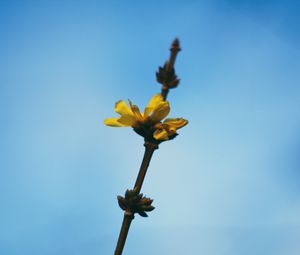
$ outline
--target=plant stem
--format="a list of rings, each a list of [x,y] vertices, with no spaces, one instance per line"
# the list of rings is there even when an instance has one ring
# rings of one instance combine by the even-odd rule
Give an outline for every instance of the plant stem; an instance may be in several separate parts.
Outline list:
[[[143,182],[150,162],[155,149],[158,149],[158,145],[155,143],[153,143],[146,141],[144,145],[145,147],[145,151],[144,155],[138,175],[135,183],[134,187],[137,191],[139,193],[142,187]],[[127,236],[131,223],[131,222],[134,218],[134,216],[131,212],[127,211],[124,214],[122,225],[119,236],[117,244],[114,255],[121,255],[126,241]]]
[[[167,63],[167,71],[171,71],[174,67],[175,62],[177,54],[181,50],[179,40],[176,38],[172,43],[170,50],[171,53],[170,54],[169,61]],[[165,101],[167,97],[169,90],[169,84],[163,84],[161,94],[163,96],[163,100]]]
[[[145,151],[142,163],[136,180],[134,187],[137,191],[139,193],[141,189],[146,173],[150,162],[155,149],[158,149],[158,145],[155,143],[147,142],[146,141],[144,145],[145,147]]]
[[[121,255],[125,244],[128,232],[132,221],[134,217],[132,214],[128,214],[126,211],[124,214],[122,225],[120,232],[119,237],[115,251],[114,255]]]
[[[161,94],[163,98],[163,99],[165,102],[169,91],[169,88],[165,86],[163,86],[162,89]]]

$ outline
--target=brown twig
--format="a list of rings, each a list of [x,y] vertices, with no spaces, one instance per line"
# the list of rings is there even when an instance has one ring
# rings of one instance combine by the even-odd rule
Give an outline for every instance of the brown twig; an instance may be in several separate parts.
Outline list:
[[[145,147],[145,151],[144,155],[138,175],[135,183],[134,190],[138,193],[140,192],[147,170],[153,154],[156,149],[158,149],[158,144],[156,143],[146,141],[144,145]],[[131,223],[131,222],[134,218],[134,212],[130,211],[129,207],[125,212],[124,215],[122,225],[120,232],[119,237],[115,251],[114,255],[121,255],[126,241],[127,236]]]
[[[144,145],[145,147],[145,152],[143,160],[137,177],[134,188],[136,189],[138,193],[140,192],[148,167],[155,149],[158,149],[158,144],[156,143],[146,141]]]
[[[174,67],[175,62],[177,54],[181,49],[179,40],[176,38],[173,42],[170,49],[170,55],[169,59],[165,64],[163,68],[159,68],[159,72],[157,74],[157,81],[161,83],[162,84],[162,88],[161,95],[162,95],[164,100],[166,100],[169,90],[169,89],[174,88],[178,85],[179,81],[177,78]]]
[[[122,224],[118,240],[114,255],[121,255],[125,244],[128,232],[132,221],[134,217],[131,213],[126,213],[125,211]]]

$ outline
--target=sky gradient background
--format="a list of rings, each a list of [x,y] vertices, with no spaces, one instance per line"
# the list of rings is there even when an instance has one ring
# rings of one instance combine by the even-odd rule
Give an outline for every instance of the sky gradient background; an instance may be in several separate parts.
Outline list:
[[[113,254],[122,219],[122,213],[117,204],[116,196],[133,186],[143,154],[143,140],[128,128],[110,128],[103,125],[103,118],[115,116],[113,109],[116,100],[129,98],[143,108],[151,96],[161,89],[155,81],[155,71],[169,56],[169,46],[175,36],[180,38],[183,50],[179,55],[176,67],[181,83],[177,89],[170,92],[171,117],[186,117],[191,123],[179,131],[180,135],[173,141],[162,144],[153,157],[142,191],[153,199],[156,208],[146,220],[137,215],[131,227],[124,254],[137,255],[161,254],[250,255],[300,255],[300,85],[300,32],[299,1],[161,1],[48,1],[2,1],[0,3],[0,77],[1,149],[0,158],[0,255],[100,255]]]

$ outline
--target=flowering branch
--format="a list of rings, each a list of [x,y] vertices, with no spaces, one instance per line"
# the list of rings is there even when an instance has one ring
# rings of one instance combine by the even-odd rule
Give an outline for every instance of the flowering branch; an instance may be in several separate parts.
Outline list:
[[[161,94],[157,94],[152,97],[142,114],[139,108],[130,101],[128,106],[124,100],[118,101],[115,106],[115,110],[121,117],[107,118],[103,122],[109,126],[118,127],[131,126],[136,133],[144,137],[144,141],[145,151],[142,163],[133,190],[127,190],[124,197],[118,195],[118,202],[121,209],[125,211],[121,228],[117,244],[114,255],[121,255],[125,244],[129,229],[135,213],[143,217],[147,217],[147,212],[151,211],[155,208],[152,205],[153,200],[144,196],[140,193],[152,156],[154,152],[162,142],[173,139],[178,135],[176,130],[186,125],[188,121],[182,118],[168,118],[162,121],[170,112],[170,108],[169,103],[166,99],[169,89],[177,87],[179,80],[175,72],[174,65],[177,54],[180,50],[179,40],[175,39],[172,44],[170,57],[163,67],[159,67],[159,70],[156,74],[157,81],[162,84]]]

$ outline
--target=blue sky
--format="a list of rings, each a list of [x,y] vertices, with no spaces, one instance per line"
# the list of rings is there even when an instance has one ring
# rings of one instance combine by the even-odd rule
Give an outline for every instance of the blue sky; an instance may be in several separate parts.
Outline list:
[[[162,144],[153,157],[142,191],[153,199],[156,208],[147,219],[136,217],[130,231],[124,254],[143,254],[268,255],[296,255],[300,253],[300,175],[299,170],[300,130],[300,51],[299,14],[300,4],[296,1],[214,1],[122,1],[0,1],[0,105],[1,121],[0,216],[0,254],[9,255],[113,254],[123,215],[115,198],[133,185],[143,154],[143,140],[128,128],[110,128],[103,125],[103,118],[116,115],[113,111],[114,103],[120,99],[129,99],[143,107],[152,95],[161,89],[155,81],[155,71],[168,57],[170,44],[174,37],[180,38],[183,47],[175,67],[182,83],[170,93],[171,117],[186,117],[190,122],[175,140]]]

